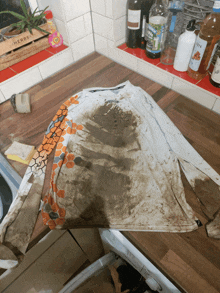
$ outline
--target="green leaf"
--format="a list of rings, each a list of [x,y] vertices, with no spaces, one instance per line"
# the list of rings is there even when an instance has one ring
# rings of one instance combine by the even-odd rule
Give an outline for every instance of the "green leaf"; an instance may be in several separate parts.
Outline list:
[[[3,11],[1,12],[0,13],[0,14],[7,13],[11,14],[17,18],[21,20],[25,20],[25,17],[15,12],[7,11]]]
[[[34,11],[32,15],[34,16],[37,11],[38,7],[34,10]]]
[[[32,29],[30,25],[27,26],[29,32],[32,34],[33,34]]]
[[[19,26],[18,23],[14,23],[9,26],[13,28],[15,27],[18,27]]]
[[[26,6],[23,0],[20,0],[20,4],[25,16],[28,17],[28,14]]]
[[[23,24],[22,22],[21,27],[22,32],[24,32],[26,24],[24,22]]]
[[[35,27],[35,29],[36,29],[47,34],[50,34],[50,32],[48,32],[45,30],[39,27]]]
[[[43,10],[40,10],[36,12],[42,12],[43,13],[50,7],[48,6]]]
[[[41,15],[35,16],[36,21],[37,20],[41,19],[46,15],[42,14],[39,14]]]

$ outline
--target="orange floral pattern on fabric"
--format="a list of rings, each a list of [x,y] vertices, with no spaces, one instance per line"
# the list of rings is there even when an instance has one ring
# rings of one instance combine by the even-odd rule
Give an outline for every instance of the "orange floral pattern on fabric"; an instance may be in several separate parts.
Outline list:
[[[77,130],[82,130],[84,126],[74,123],[66,118],[68,111],[68,107],[74,104],[80,104],[77,100],[78,96],[72,97],[62,104],[60,108],[52,120],[46,132],[42,143],[34,157],[34,164],[38,166],[46,167],[48,154],[49,155],[55,147],[57,145],[54,161],[52,168],[52,173],[50,183],[50,193],[56,195],[60,198],[65,198],[65,190],[58,190],[56,183],[56,177],[65,159],[68,164],[66,168],[72,168],[74,165],[74,155],[69,154],[69,157],[66,157],[66,146],[63,144],[65,140],[64,137],[67,134],[75,134]],[[43,221],[45,225],[48,225],[50,229],[55,229],[57,225],[63,225],[65,221],[65,209],[59,207],[51,195],[46,195],[44,198],[44,206],[42,210]],[[45,210],[45,206],[47,207],[47,211]],[[49,209],[52,212],[48,212]]]
[[[54,201],[53,197],[49,195],[46,195],[43,200],[45,205],[44,206],[41,211],[43,219],[43,223],[46,225],[48,225],[51,230],[55,229],[57,225],[63,225],[65,221],[65,218],[66,212],[64,208],[60,208],[58,204]],[[50,212],[46,212],[45,209],[50,209],[51,210]],[[49,204],[49,208],[48,207]]]

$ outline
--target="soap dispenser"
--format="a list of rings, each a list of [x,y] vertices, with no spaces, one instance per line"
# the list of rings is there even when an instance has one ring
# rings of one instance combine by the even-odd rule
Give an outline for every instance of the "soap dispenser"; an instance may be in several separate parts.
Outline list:
[[[174,69],[178,71],[183,72],[187,71],[190,60],[195,43],[196,39],[196,34],[194,33],[195,29],[195,20],[190,20],[184,33],[179,36],[178,43],[176,53],[174,61]]]

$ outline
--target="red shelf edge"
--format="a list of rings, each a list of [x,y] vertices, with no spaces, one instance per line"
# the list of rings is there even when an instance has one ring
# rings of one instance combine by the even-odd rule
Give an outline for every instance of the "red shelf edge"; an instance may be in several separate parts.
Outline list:
[[[209,81],[208,73],[202,80],[197,80],[193,79],[188,76],[187,72],[179,72],[174,69],[172,65],[166,65],[162,64],[158,59],[159,62],[157,63],[156,59],[151,59],[147,57],[144,50],[138,48],[134,49],[128,48],[125,43],[121,45],[117,48],[125,51],[130,54],[151,64],[159,68],[172,74],[177,77],[186,81],[203,89],[213,94],[218,95],[220,96],[220,88],[217,88],[212,85]]]

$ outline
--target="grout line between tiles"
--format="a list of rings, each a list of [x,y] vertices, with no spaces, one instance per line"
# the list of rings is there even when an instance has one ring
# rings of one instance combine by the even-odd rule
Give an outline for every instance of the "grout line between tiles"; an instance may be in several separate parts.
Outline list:
[[[217,97],[216,100],[215,100],[211,109],[211,110],[215,111],[213,110],[215,105],[217,101]]]
[[[92,32],[93,38],[94,48],[96,52],[96,47],[94,34],[95,32],[94,33],[93,19],[92,13],[91,0],[89,1],[90,11],[91,20],[92,28]]]
[[[100,14],[101,13],[96,12],[91,10],[91,12],[99,15],[107,18],[113,20],[117,20],[125,16],[127,15],[125,15],[121,16],[117,18],[112,18],[108,16]]]
[[[9,67],[9,69],[10,69],[17,74],[18,74],[13,68]]]

